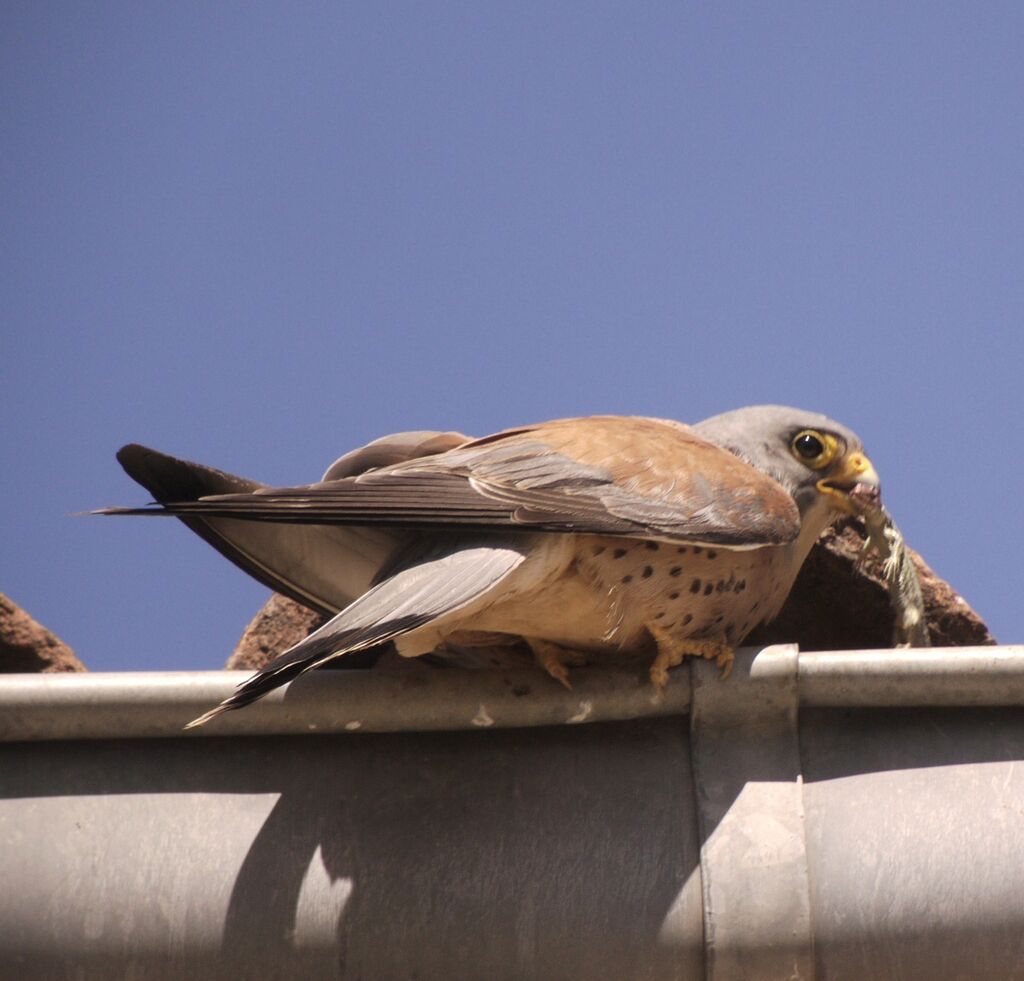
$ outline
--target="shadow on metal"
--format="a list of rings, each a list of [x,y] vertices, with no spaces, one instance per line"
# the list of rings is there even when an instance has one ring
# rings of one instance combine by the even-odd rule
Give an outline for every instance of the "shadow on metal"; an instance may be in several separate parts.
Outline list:
[[[217,977],[697,978],[703,971],[700,884],[685,729],[677,718],[578,728],[364,736],[227,739],[11,744],[0,747],[0,787],[6,799],[4,881],[19,886],[0,895],[0,962],[24,977],[63,977],[70,966],[91,970],[82,977],[136,976],[156,979],[198,975],[196,949],[208,951]]]

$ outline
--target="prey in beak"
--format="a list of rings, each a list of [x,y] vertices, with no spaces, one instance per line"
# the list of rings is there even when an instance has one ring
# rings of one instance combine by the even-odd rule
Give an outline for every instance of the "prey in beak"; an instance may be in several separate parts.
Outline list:
[[[824,495],[832,507],[844,513],[852,515],[863,515],[867,512],[878,512],[881,508],[880,480],[871,462],[865,454],[859,451],[855,451],[846,455],[840,462],[838,469],[825,478],[818,481],[816,485],[819,492]]]
[[[816,482],[817,489],[834,509],[861,519],[868,534],[861,556],[862,563],[870,552],[875,552],[881,561],[881,573],[887,589],[894,615],[894,645],[924,647],[930,644],[924,612],[924,604],[918,576],[899,529],[881,502],[880,480],[871,462],[863,452],[855,451],[843,456],[834,472]]]

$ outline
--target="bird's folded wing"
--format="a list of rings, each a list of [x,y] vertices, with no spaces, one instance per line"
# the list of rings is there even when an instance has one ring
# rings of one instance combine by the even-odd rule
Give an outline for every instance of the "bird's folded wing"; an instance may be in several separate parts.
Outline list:
[[[677,423],[643,418],[597,416],[546,423],[473,441],[434,455],[387,466],[352,477],[293,488],[263,488],[175,502],[164,499],[161,509],[107,509],[106,513],[169,513],[183,518],[204,516],[285,523],[397,528],[567,531],[748,547],[791,541],[799,531],[799,514],[791,497],[776,481]]]
[[[484,543],[444,543],[400,567],[309,636],[270,662],[265,668],[238,686],[236,692],[218,706],[191,723],[187,728],[200,725],[223,712],[247,705],[288,681],[339,656],[372,647],[437,622],[486,594],[524,561],[524,553],[511,542],[491,541]]]

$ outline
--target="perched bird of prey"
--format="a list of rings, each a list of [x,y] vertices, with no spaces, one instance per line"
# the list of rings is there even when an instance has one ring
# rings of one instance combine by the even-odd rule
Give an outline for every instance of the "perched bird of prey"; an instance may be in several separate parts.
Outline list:
[[[416,657],[445,645],[485,645],[499,635],[521,637],[550,676],[570,686],[568,667],[592,653],[652,648],[651,680],[659,691],[686,654],[714,658],[727,672],[734,649],[755,626],[776,616],[816,538],[841,515],[880,507],[877,476],[855,433],[822,415],[780,406],[755,406],[724,413],[692,426],[655,418],[602,416],[555,420],[474,439],[455,433],[404,433],[382,438],[335,461],[320,483],[276,489],[131,444],[117,454],[125,470],[155,496],[156,507],[106,509],[101,513],[174,515],[260,582],[334,618],[240,685],[235,694],[190,725],[250,703],[300,674],[338,657],[393,641],[401,656]]]

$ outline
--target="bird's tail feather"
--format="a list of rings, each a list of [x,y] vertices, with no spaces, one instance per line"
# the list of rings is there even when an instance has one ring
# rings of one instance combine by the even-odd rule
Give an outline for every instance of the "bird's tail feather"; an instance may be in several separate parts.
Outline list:
[[[493,542],[446,546],[427,557],[401,568],[357,599],[333,618],[298,644],[281,654],[261,671],[238,686],[234,694],[213,709],[188,724],[185,728],[196,727],[223,713],[249,704],[301,674],[335,658],[384,643],[438,620],[480,597],[513,571],[524,559],[523,551],[509,543]]]
[[[269,587],[318,612],[333,615],[370,587],[382,562],[405,541],[403,536],[384,528],[334,527],[323,525],[288,525],[181,514],[176,517],[240,568]],[[171,508],[105,508],[93,513],[112,515],[174,515],[173,502],[199,502],[204,496],[255,492],[267,485],[165,454],[138,444],[124,445],[116,456],[127,473],[150,492],[156,501]],[[350,455],[349,469],[357,469],[362,458],[359,451]]]

